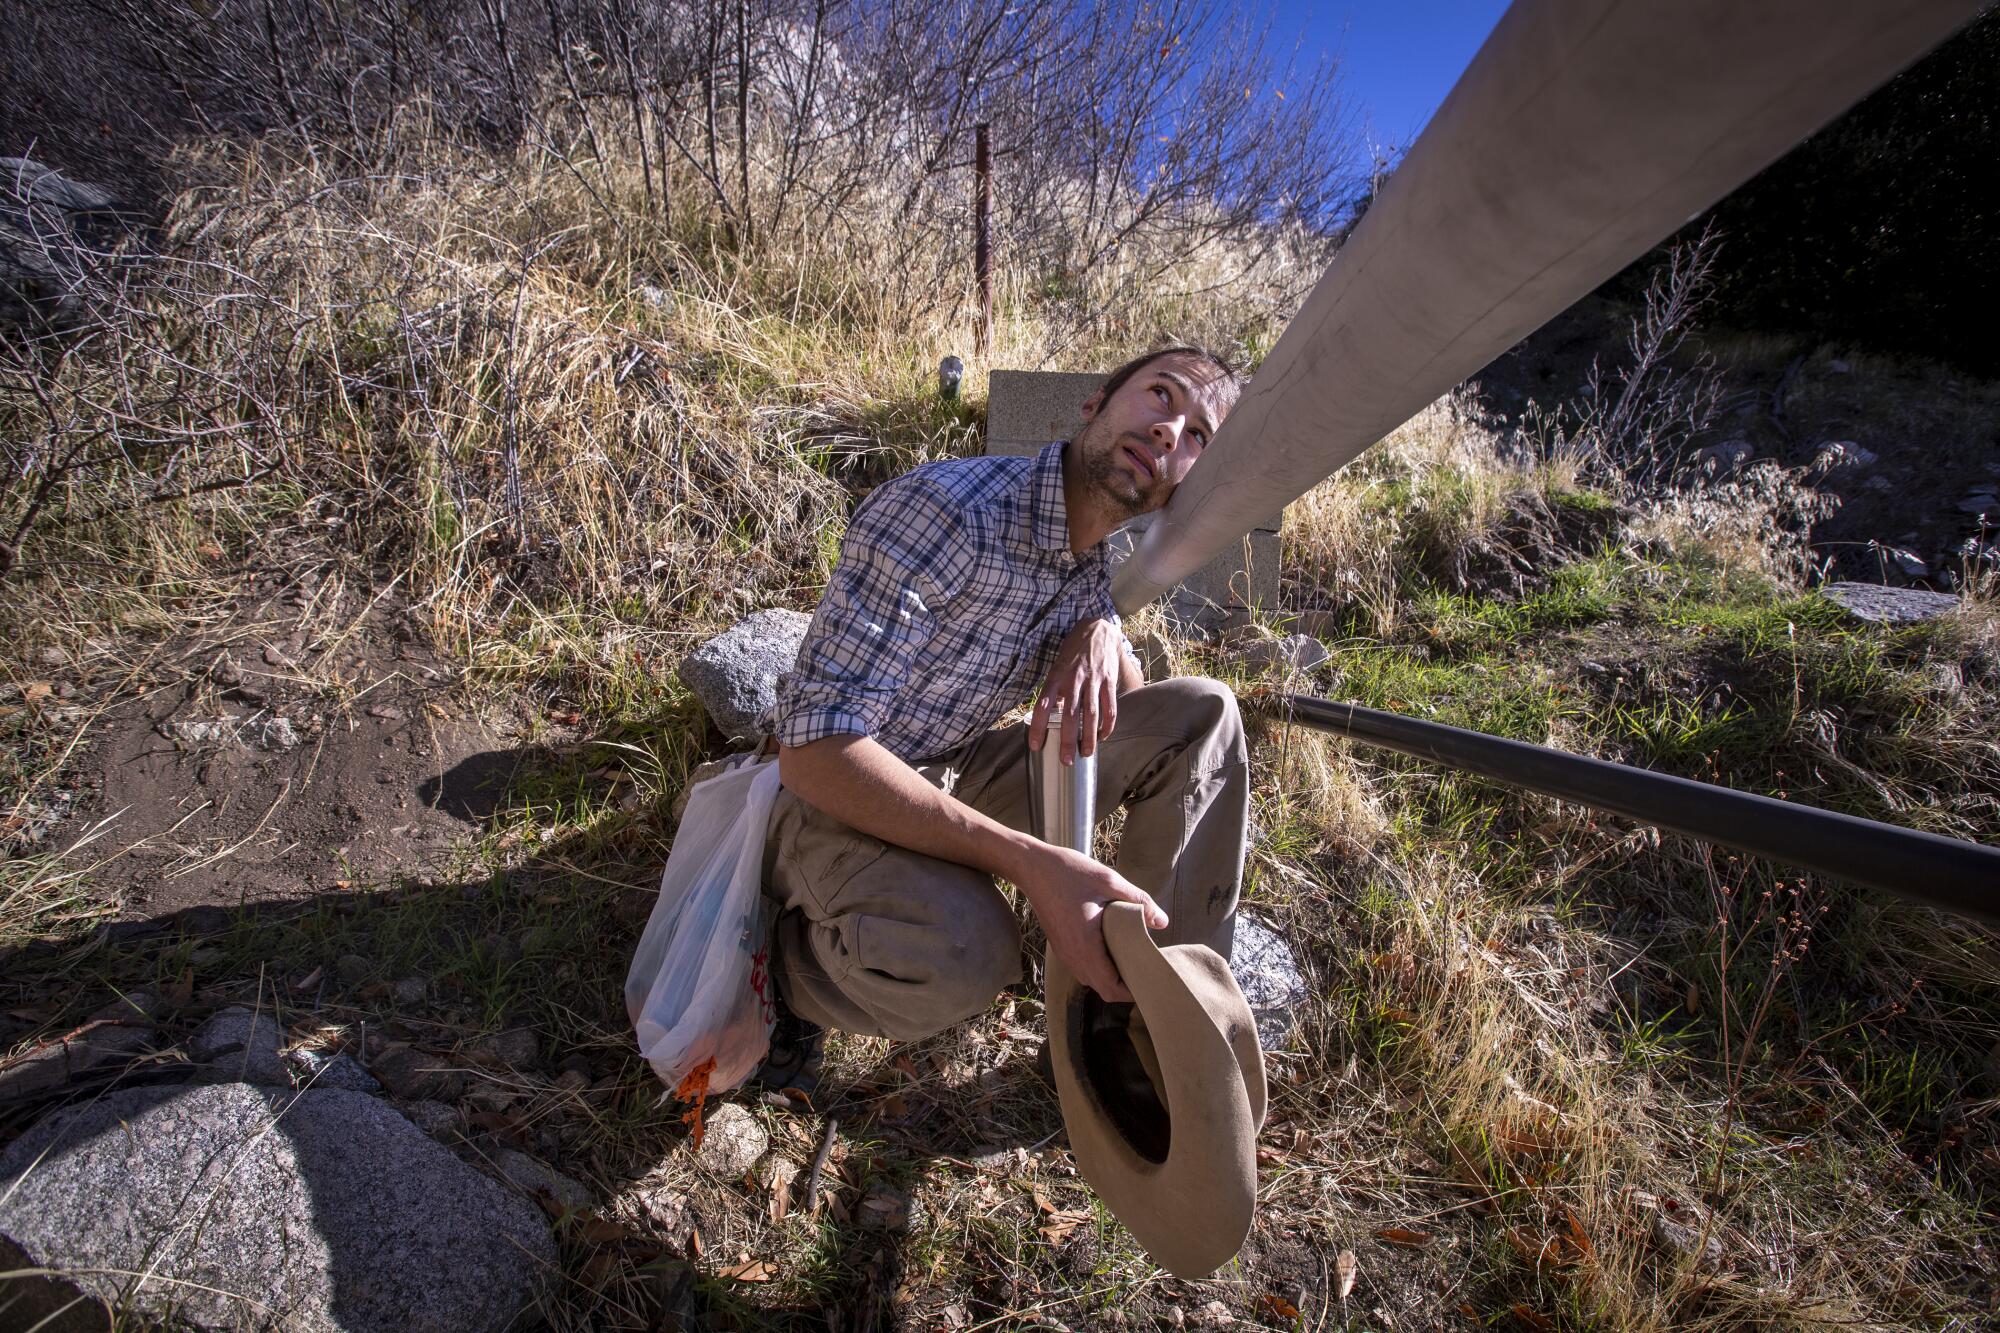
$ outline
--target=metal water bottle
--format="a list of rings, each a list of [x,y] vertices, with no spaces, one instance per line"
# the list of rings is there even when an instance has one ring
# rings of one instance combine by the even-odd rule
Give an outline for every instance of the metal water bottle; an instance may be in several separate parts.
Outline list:
[[[1078,753],[1070,765],[1060,762],[1062,710],[1059,704],[1051,709],[1047,734],[1040,752],[1028,751],[1028,782],[1034,833],[1044,841],[1092,856],[1095,815],[1096,756]]]

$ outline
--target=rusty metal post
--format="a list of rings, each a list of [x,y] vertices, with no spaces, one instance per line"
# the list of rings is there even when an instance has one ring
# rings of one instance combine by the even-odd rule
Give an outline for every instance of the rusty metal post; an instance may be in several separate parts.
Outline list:
[[[976,351],[983,359],[990,351],[992,318],[992,285],[990,223],[991,207],[991,176],[989,122],[980,122],[976,125],[975,178],[975,265],[980,304]]]

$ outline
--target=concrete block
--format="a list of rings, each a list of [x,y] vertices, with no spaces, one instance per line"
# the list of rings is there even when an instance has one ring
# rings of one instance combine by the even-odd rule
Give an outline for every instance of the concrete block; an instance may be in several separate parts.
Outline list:
[[[1055,440],[1072,438],[1083,424],[1081,413],[1083,403],[1099,388],[1107,376],[1095,373],[994,370],[990,373],[987,414],[987,450],[988,454],[1031,455]]]
[[[1224,552],[1179,585],[1161,600],[1170,617],[1186,626],[1210,632],[1244,623],[1252,610],[1275,611],[1279,594],[1279,532],[1261,527],[1246,535],[1235,549]],[[1152,516],[1144,516],[1113,534],[1109,541],[1113,567],[1127,557]]]

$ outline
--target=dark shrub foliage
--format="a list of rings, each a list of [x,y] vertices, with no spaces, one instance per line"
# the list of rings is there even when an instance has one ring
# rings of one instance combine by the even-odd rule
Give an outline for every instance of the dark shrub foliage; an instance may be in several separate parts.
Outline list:
[[[2000,8],[1990,8],[1970,26],[1774,164],[1689,227],[1677,239],[1692,239],[1712,220],[1724,238],[1715,276],[1713,321],[1943,359],[1980,373],[2000,373],[2000,338],[1992,331],[1992,310],[2000,301]],[[1615,294],[1635,297],[1662,257],[1655,251],[1613,280]]]

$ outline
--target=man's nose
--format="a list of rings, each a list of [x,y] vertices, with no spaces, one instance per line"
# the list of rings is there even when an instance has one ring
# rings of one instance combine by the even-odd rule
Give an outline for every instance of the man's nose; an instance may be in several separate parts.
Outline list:
[[[1165,450],[1171,452],[1183,438],[1186,422],[1186,415],[1182,413],[1156,421],[1153,425],[1151,431],[1154,441]]]

